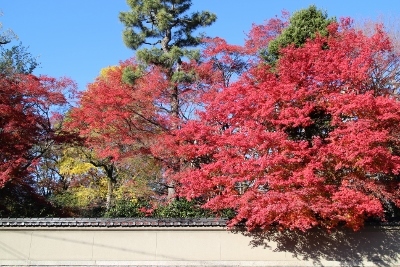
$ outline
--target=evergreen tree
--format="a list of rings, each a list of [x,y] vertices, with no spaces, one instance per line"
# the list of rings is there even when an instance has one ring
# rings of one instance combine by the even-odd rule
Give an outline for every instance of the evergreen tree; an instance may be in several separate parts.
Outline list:
[[[270,42],[268,46],[268,51],[267,60],[272,62],[276,61],[279,57],[279,50],[292,44],[296,47],[300,47],[309,39],[313,39],[316,37],[317,33],[323,36],[327,36],[328,34],[327,26],[331,23],[336,21],[336,17],[328,18],[327,13],[319,9],[315,5],[311,5],[309,8],[300,10],[294,13],[290,18],[288,27],[284,29],[280,35],[275,39]]]
[[[194,47],[200,44],[203,36],[202,34],[194,35],[195,31],[201,27],[205,27],[211,25],[216,19],[217,16],[207,11],[186,14],[192,5],[191,0],[127,0],[128,5],[132,8],[130,12],[120,12],[120,20],[125,26],[123,37],[126,46],[137,51],[137,59],[145,63],[156,65],[167,69],[167,77],[173,84],[170,89],[170,114],[179,118],[179,87],[175,84],[184,79],[186,75],[181,70],[182,57],[194,58],[199,54],[195,51],[188,49],[190,47]],[[136,75],[127,69],[125,76],[126,80],[132,82]],[[137,50],[144,45],[150,45],[152,48],[144,48]]]
[[[151,66],[160,68],[164,72],[164,76],[167,83],[167,87],[161,89],[165,98],[167,103],[162,103],[162,109],[169,119],[170,123],[167,129],[172,130],[179,128],[180,121],[185,118],[183,93],[186,89],[184,83],[191,80],[191,73],[184,70],[182,59],[198,59],[199,52],[190,48],[198,46],[202,41],[204,35],[197,32],[199,28],[211,25],[216,19],[216,15],[207,11],[188,13],[192,4],[192,0],[126,0],[131,9],[129,12],[120,12],[120,20],[125,26],[123,37],[125,44],[130,48],[136,51],[136,56],[140,63],[144,63],[144,68]],[[143,74],[139,69],[126,68],[123,78],[125,82],[132,83]],[[167,162],[166,165],[175,172],[179,170],[180,166],[179,159],[174,158],[162,159]],[[168,197],[172,198],[175,193],[173,181],[168,184]]]

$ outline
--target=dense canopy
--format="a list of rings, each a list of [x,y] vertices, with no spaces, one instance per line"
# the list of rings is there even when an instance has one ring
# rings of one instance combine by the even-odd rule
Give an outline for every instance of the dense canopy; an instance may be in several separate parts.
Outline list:
[[[399,186],[400,157],[399,152],[399,134],[400,110],[398,95],[393,89],[384,85],[375,86],[375,81],[380,78],[375,76],[376,65],[386,64],[394,58],[390,41],[387,35],[378,26],[374,35],[366,37],[362,32],[352,29],[344,20],[341,25],[330,24],[328,37],[319,36],[305,43],[303,47],[288,46],[280,51],[281,56],[273,72],[267,64],[256,65],[234,84],[216,95],[197,121],[190,122],[177,133],[177,154],[181,155],[188,167],[177,175],[176,179],[181,182],[180,194],[189,198],[204,197],[207,201],[206,207],[214,209],[231,208],[237,211],[237,215],[232,221],[232,225],[244,221],[249,229],[260,227],[264,229],[274,225],[284,228],[305,230],[318,225],[331,229],[342,224],[358,230],[368,217],[383,218],[385,209],[393,205],[400,205]]]
[[[190,13],[191,1],[128,0],[130,10],[121,12],[119,17],[124,26],[123,39],[126,45],[135,51],[135,57],[122,61],[116,66],[105,67],[85,91],[79,92],[72,108],[67,102],[73,97],[64,91],[75,87],[71,79],[32,75],[37,64],[22,46],[1,50],[0,74],[0,216],[53,216],[56,210],[64,216],[144,216],[163,217],[228,216],[231,226],[243,224],[250,230],[284,229],[305,231],[317,227],[331,230],[344,226],[358,231],[368,220],[387,220],[397,215],[400,205],[400,108],[399,96],[400,60],[395,36],[389,35],[383,25],[378,24],[372,29],[356,29],[349,18],[335,19],[313,6],[290,15],[284,11],[282,18],[275,17],[260,25],[253,25],[243,45],[234,45],[219,37],[206,37],[197,30],[210,25],[216,20],[216,15],[205,11]],[[45,205],[37,209],[23,208],[33,199]]]

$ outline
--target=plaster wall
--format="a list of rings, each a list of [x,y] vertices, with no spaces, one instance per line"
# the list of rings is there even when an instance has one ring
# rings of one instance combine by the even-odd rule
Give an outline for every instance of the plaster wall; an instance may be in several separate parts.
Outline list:
[[[359,232],[339,232],[330,234],[322,231],[314,231],[306,233],[296,233],[290,232],[265,235],[259,233],[250,235],[240,232],[232,232],[220,227],[150,227],[128,228],[73,228],[14,227],[10,228],[0,228],[0,266],[400,266],[400,227],[369,227]]]

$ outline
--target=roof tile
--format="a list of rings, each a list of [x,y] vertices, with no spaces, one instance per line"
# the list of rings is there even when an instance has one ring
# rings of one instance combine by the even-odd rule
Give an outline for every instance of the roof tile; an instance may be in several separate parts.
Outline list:
[[[145,218],[0,218],[0,228],[11,227],[105,227],[109,228],[116,227],[201,227],[206,226],[221,227],[225,227],[227,223],[227,219],[223,218],[195,218],[191,219],[177,218],[178,219],[170,218],[165,219]]]

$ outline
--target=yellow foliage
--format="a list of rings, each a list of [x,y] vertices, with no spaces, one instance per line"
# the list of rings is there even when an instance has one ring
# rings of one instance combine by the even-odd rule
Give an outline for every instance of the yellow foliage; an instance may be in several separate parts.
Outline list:
[[[81,207],[86,207],[97,200],[106,198],[107,190],[107,180],[106,178],[102,178],[96,184],[92,183],[89,187],[81,186],[73,188],[71,188],[71,192],[75,200],[76,206]]]
[[[92,164],[84,162],[79,161],[79,162],[74,158],[65,158],[61,161],[59,169],[61,175],[77,175],[86,173],[91,169],[95,167]]]
[[[68,177],[71,182],[68,191],[58,197],[58,201],[64,205],[76,208],[81,208],[94,207],[98,205],[103,206],[106,202],[108,191],[108,182],[110,178],[106,176],[106,171],[103,164],[114,164],[107,162],[102,162],[101,159],[97,158],[94,152],[84,147],[64,147],[58,166],[60,174]],[[149,183],[156,181],[161,178],[161,166],[152,157],[140,156],[124,159],[113,166],[114,170],[113,178],[115,176],[112,186],[111,200],[116,201],[121,200],[130,201],[134,203],[141,197],[149,196],[154,194],[151,187],[149,187]]]
[[[114,191],[114,196],[115,200],[126,200],[128,199],[133,202],[133,203],[137,201],[136,194],[137,196],[137,188],[136,188],[133,186],[122,185],[122,186],[117,187]]]
[[[78,150],[78,149],[73,147],[69,147],[69,148],[64,149],[62,158],[61,159],[59,163],[59,170],[60,174],[65,175],[77,175],[84,174],[91,170],[91,169],[95,168],[92,164],[84,160],[87,160],[85,155]]]
[[[108,77],[108,73],[116,70],[121,68],[121,66],[110,66],[103,68],[100,70],[100,74],[99,77],[102,78],[106,78]]]

